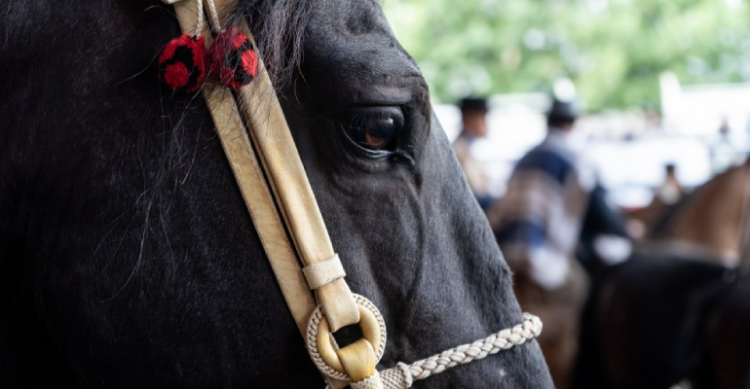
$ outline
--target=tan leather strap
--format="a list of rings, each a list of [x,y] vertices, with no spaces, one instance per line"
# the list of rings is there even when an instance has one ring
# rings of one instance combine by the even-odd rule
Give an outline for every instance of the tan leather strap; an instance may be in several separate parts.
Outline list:
[[[314,311],[316,304],[306,284],[295,254],[287,238],[283,224],[275,208],[271,194],[265,182],[256,156],[232,94],[217,84],[206,84],[203,88],[203,94],[208,106],[224,149],[257,232],[290,310],[301,333],[305,333],[310,314]],[[196,22],[197,7],[195,1],[182,1],[175,4],[175,11],[183,31],[192,31]],[[204,35],[210,44],[211,36],[204,31]]]
[[[352,382],[357,382],[365,380],[376,372],[375,368],[377,361],[374,350],[370,342],[363,338],[353,343],[348,347],[338,350],[337,354],[344,368],[350,377]]]
[[[309,289],[313,289],[333,333],[342,327],[360,322],[360,310],[343,278],[344,272],[332,245],[292,137],[266,69],[260,60],[256,79],[238,92],[239,106],[231,92],[217,85],[205,84],[203,92],[226,154],[245,202],[288,306],[300,330],[304,336],[308,319],[316,306]],[[183,31],[194,31],[200,10],[196,1],[177,1],[174,6]],[[357,356],[356,346],[343,348],[349,368],[355,371],[374,371],[376,362],[369,355]],[[300,260],[308,267],[312,285],[306,283],[292,246],[285,235],[290,234]],[[218,15],[227,15],[236,4],[235,0],[216,1]],[[333,388],[344,387],[347,383],[325,377]],[[272,189],[286,228],[286,233],[268,186]],[[238,28],[252,39],[248,26],[243,21]],[[270,186],[266,183],[258,161],[262,162]],[[205,29],[201,33],[210,45],[212,39]]]
[[[303,268],[302,270],[310,289],[315,290],[334,281],[346,276],[345,271],[338,255],[334,255],[334,256],[325,261],[320,262]]]
[[[239,105],[278,205],[301,260],[306,267],[331,258],[335,253],[295,144],[271,81],[260,60],[256,80],[238,90]],[[359,323],[359,311],[349,288],[343,279],[338,279],[315,290],[318,303],[322,306],[329,324],[334,332],[345,326]],[[220,15],[228,15],[237,2],[233,0],[217,0],[216,4]],[[238,26],[243,33],[252,38],[252,34],[243,19]]]

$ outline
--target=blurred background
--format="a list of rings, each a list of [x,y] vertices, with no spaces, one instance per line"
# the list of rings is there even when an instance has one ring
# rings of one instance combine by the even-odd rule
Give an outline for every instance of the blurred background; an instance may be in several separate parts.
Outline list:
[[[452,140],[460,133],[460,113],[455,103],[466,95],[489,96],[489,135],[476,146],[476,157],[488,166],[494,196],[501,196],[514,163],[546,135],[544,114],[553,88],[575,87],[585,113],[576,126],[590,141],[587,150],[614,202],[628,210],[647,206],[655,190],[665,179],[664,164],[675,164],[678,181],[688,189],[698,186],[731,163],[742,160],[750,142],[750,11],[746,0],[385,0],[382,5],[400,43],[415,58],[430,86],[432,100],[441,123]]]
[[[745,0],[383,0],[383,7],[397,38],[418,63],[430,87],[432,103],[480,206],[484,209],[514,279],[514,291],[522,309],[540,316],[546,325],[539,341],[557,388],[750,389],[750,203],[750,3]]]

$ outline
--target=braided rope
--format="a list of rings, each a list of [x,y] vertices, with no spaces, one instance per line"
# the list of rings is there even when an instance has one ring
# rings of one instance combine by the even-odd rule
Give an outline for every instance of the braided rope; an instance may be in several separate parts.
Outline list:
[[[194,33],[195,36],[199,36],[203,33],[204,15],[203,4],[203,0],[197,0],[197,18],[196,25]]]
[[[413,378],[408,365],[399,361],[395,367],[380,372],[381,379],[383,383],[383,387],[392,389],[395,388],[410,388],[413,383]]]
[[[509,329],[504,329],[485,338],[469,344],[462,345],[408,365],[399,362],[396,367],[381,371],[380,375],[383,385],[383,389],[408,389],[414,381],[424,379],[453,367],[475,361],[522,344],[540,335],[544,326],[539,318],[524,312],[524,322]]]
[[[216,6],[214,0],[207,0],[208,4],[208,12],[212,22],[214,31],[218,32],[221,28],[221,24],[219,18]]]
[[[465,344],[411,364],[408,369],[414,380],[421,380],[450,368],[477,360],[483,359],[500,351],[509,349],[517,345],[522,345],[528,340],[533,339],[541,333],[543,326],[541,321],[538,317],[528,314],[524,314],[524,322],[510,329],[506,329],[470,344]]]
[[[380,374],[376,371],[371,376],[361,381],[357,382],[351,382],[350,385],[351,389],[384,389],[384,383],[382,382]]]

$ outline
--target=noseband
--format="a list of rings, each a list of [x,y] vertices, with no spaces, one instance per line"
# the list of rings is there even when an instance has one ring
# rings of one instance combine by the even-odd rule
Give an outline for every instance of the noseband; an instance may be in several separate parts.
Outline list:
[[[257,77],[247,85],[233,91],[213,82],[204,83],[202,91],[237,183],[287,304],[305,341],[311,358],[332,389],[338,389],[350,384],[353,389],[406,389],[415,381],[455,366],[477,360],[521,344],[541,334],[542,322],[536,317],[525,313],[523,323],[468,345],[463,345],[409,365],[402,363],[378,372],[376,367],[386,347],[386,331],[383,318],[374,304],[364,297],[352,293],[344,278],[346,274],[340,258],[335,252],[279,102],[263,62],[259,59]],[[183,31],[199,31],[209,45],[213,37],[203,23],[201,0],[163,0],[173,5]],[[206,0],[214,30],[219,30],[224,21],[218,15],[229,15],[236,7],[236,0]],[[361,326],[363,338],[344,347],[338,347],[332,334],[349,324]],[[237,27],[253,41],[249,28],[243,19]]]

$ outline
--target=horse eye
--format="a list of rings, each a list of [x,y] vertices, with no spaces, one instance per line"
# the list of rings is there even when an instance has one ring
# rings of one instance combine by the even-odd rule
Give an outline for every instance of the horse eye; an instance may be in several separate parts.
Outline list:
[[[395,141],[396,135],[401,126],[401,119],[396,115],[385,112],[386,113],[379,113],[359,114],[342,120],[342,126],[347,136],[355,143],[364,148],[372,150],[393,150],[395,147]]]

